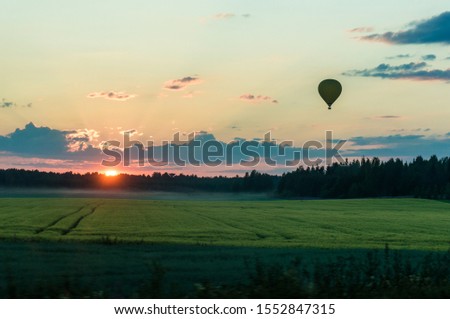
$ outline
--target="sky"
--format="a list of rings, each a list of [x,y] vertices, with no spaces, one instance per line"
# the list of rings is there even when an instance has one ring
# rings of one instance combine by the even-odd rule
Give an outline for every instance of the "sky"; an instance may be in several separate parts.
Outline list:
[[[450,132],[448,121],[450,117],[450,9],[445,1],[359,1],[230,0],[226,1],[194,0],[153,1],[140,0],[118,1],[0,0],[0,39],[2,53],[0,63],[0,168],[19,168],[62,171],[105,171],[100,161],[107,157],[99,151],[106,141],[116,140],[123,143],[124,131],[145,144],[152,139],[156,146],[172,138],[177,131],[186,139],[193,132],[205,140],[216,140],[222,143],[259,140],[269,131],[275,141],[292,141],[298,149],[309,140],[325,141],[325,131],[332,131],[334,140],[347,140],[341,153],[348,158],[371,157],[411,159],[415,156],[449,156]],[[156,170],[170,170],[203,174],[233,174],[247,171],[248,167],[142,167],[119,167],[118,171],[151,173]],[[343,92],[330,111],[317,92],[317,84],[326,77],[341,81]],[[283,171],[282,167],[271,168],[265,170],[276,173]]]

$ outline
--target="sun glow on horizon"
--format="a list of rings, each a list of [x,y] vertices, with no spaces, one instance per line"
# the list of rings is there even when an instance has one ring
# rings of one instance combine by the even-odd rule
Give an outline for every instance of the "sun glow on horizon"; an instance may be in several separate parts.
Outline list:
[[[115,170],[108,170],[104,172],[104,175],[108,177],[114,177],[119,175],[119,172]]]

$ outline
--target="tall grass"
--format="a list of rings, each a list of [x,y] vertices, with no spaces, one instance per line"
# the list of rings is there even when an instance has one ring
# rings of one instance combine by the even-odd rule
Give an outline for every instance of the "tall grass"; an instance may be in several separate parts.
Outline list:
[[[255,260],[247,262],[245,279],[238,283],[217,282],[207,281],[192,283],[191,289],[183,291],[178,288],[186,283],[170,282],[167,278],[171,270],[159,259],[147,265],[148,271],[142,275],[141,283],[120,298],[275,298],[446,298],[450,298],[450,250],[445,253],[430,253],[419,258],[392,250],[386,245],[385,250],[371,250],[364,254],[360,254],[332,257],[327,260],[307,260],[300,257],[293,258],[288,264]],[[116,295],[106,287],[94,288],[82,283],[76,275],[65,276],[58,281],[51,280],[32,285],[18,286],[12,271],[5,268],[7,272],[7,285],[0,293],[0,298],[108,298]]]
[[[450,250],[444,254],[429,254],[417,262],[412,261],[410,257],[405,256],[400,252],[392,252],[386,244],[385,252],[375,251],[370,251],[363,257],[352,256],[340,257],[324,262],[315,262],[313,266],[303,263],[301,259],[294,259],[289,266],[283,266],[279,264],[264,264],[257,262],[249,276],[248,282],[235,285],[222,285],[214,286],[207,282],[197,286],[195,297],[204,298],[345,298],[450,298]]]

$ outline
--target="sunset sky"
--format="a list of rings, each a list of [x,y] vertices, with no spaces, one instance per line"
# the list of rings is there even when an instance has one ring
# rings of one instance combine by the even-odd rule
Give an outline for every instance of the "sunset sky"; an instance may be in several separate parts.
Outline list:
[[[134,139],[159,141],[170,140],[175,132],[186,134],[193,132],[227,143],[237,138],[248,140],[261,139],[268,130],[277,141],[292,140],[298,148],[307,140],[325,140],[325,130],[333,130],[333,138],[348,140],[343,154],[349,157],[371,156],[410,158],[417,155],[449,156],[450,137],[450,9],[446,1],[402,0],[398,1],[252,0],[243,1],[179,0],[174,1],[146,0],[112,1],[0,0],[0,38],[2,50],[0,68],[0,168],[16,167],[49,170],[102,171],[98,149],[103,141],[123,139],[123,132],[132,131]],[[317,93],[317,84],[324,78],[335,78],[342,83],[343,93],[330,111]],[[224,172],[223,168],[205,169],[209,173]],[[150,173],[154,170],[148,167],[139,170]],[[137,171],[118,167],[120,171]],[[233,172],[247,169],[234,167]]]

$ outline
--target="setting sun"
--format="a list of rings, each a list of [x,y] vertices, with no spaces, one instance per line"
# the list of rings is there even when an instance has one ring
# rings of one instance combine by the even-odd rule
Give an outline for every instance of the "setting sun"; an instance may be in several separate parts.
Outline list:
[[[118,176],[119,174],[119,172],[115,170],[109,170],[104,172],[105,176],[111,177]]]

